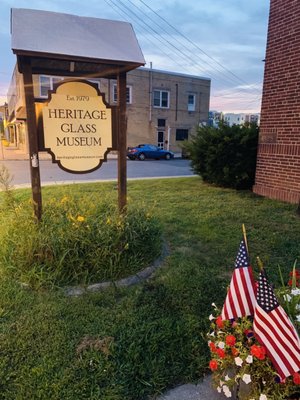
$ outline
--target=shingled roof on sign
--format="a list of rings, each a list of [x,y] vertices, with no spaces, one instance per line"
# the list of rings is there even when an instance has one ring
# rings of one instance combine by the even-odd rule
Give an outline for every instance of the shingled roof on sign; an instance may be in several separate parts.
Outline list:
[[[88,60],[108,62],[112,64],[116,62],[123,64],[145,65],[145,61],[131,24],[121,21],[116,21],[90,17],[83,17],[74,15],[38,10],[16,8],[12,8],[11,13],[12,50],[16,55],[54,56],[50,58],[59,58],[66,56]]]

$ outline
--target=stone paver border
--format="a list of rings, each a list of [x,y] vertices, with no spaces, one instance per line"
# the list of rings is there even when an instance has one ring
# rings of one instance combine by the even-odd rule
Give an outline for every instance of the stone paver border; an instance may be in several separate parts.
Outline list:
[[[118,288],[127,287],[138,284],[143,281],[150,278],[158,268],[162,266],[165,259],[170,253],[168,244],[163,239],[162,251],[161,255],[154,261],[152,265],[147,267],[133,275],[127,277],[116,281],[108,281],[92,284],[85,287],[81,286],[68,287],[64,289],[66,296],[79,296],[87,293],[96,292],[102,291],[110,287],[114,287]]]

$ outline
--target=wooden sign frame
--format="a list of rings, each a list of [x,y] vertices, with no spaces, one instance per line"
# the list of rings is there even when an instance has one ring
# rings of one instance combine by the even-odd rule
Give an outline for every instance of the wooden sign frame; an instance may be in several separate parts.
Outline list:
[[[27,113],[28,140],[32,195],[34,211],[35,216],[39,221],[42,216],[42,202],[41,183],[39,161],[39,153],[40,149],[39,138],[40,129],[38,127],[38,121],[36,113],[33,86],[33,80],[32,57],[28,56],[18,56],[18,65],[23,74],[25,101]],[[117,78],[117,87],[118,101],[117,106],[114,106],[113,117],[113,148],[115,145],[118,152],[118,205],[120,213],[124,212],[127,202],[127,167],[126,162],[127,144],[126,102],[126,72],[120,68],[118,72],[114,71]],[[61,75],[61,71],[57,71],[55,75]],[[40,73],[44,73],[41,69]],[[38,73],[35,68],[35,73]]]

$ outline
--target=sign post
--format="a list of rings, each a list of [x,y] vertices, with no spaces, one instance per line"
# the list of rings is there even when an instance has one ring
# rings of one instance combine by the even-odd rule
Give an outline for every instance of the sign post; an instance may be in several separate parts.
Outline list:
[[[36,217],[38,221],[41,219],[42,213],[42,203],[41,186],[40,173],[38,153],[38,147],[37,126],[36,119],[34,98],[33,89],[32,72],[30,59],[26,58],[22,58],[23,70],[23,74],[25,97],[26,108],[27,116],[28,136],[29,142],[29,153],[30,169],[31,177],[32,197],[35,217]]]
[[[118,101],[119,110],[118,133],[118,195],[118,199],[119,211],[123,212],[127,203],[127,166],[126,162],[127,142],[126,132],[127,128],[126,113],[126,73],[122,73],[118,75],[117,85]]]

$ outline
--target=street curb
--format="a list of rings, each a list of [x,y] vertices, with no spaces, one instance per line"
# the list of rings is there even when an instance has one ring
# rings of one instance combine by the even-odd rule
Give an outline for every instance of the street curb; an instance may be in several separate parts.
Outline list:
[[[41,187],[52,186],[70,185],[77,184],[99,183],[104,182],[102,183],[109,182],[117,182],[118,178],[113,178],[115,179],[99,179],[83,180],[79,180],[73,181],[75,180],[65,181],[60,181],[50,182],[52,181],[46,182],[42,182]],[[128,181],[149,180],[162,179],[185,178],[192,178],[199,177],[196,175],[177,175],[173,176],[165,176],[145,177],[131,178],[127,178],[127,182]],[[12,186],[16,189],[22,189],[31,188],[31,184],[29,183],[25,183],[27,184],[19,184],[14,185]]]

